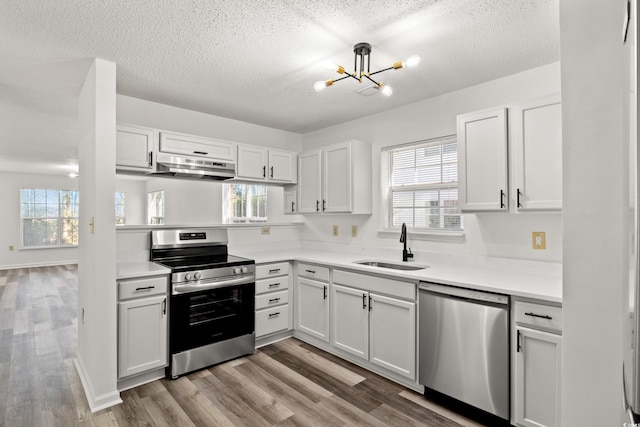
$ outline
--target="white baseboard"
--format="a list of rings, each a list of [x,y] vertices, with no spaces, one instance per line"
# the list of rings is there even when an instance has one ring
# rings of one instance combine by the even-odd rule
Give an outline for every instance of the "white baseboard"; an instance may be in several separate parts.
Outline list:
[[[52,266],[56,266],[72,264],[78,264],[78,260],[64,260],[62,261],[58,261],[47,263],[38,262],[38,263],[17,264],[7,265],[0,265],[0,270],[16,269],[25,268],[45,267]]]
[[[78,358],[74,358],[74,365],[79,375],[91,412],[93,413],[121,403],[123,402],[117,389],[111,392],[96,396],[90,381],[85,372],[82,362]]]

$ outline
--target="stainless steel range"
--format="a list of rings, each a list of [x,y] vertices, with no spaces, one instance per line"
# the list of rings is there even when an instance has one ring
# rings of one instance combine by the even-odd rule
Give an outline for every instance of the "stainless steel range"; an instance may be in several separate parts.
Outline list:
[[[169,315],[169,340],[170,362],[168,373],[174,379],[183,374],[244,355],[253,353],[255,349],[255,333],[254,329],[255,315],[255,261],[230,255],[227,246],[228,241],[226,229],[203,228],[199,229],[174,229],[152,230],[151,235],[151,260],[171,269],[171,289]]]

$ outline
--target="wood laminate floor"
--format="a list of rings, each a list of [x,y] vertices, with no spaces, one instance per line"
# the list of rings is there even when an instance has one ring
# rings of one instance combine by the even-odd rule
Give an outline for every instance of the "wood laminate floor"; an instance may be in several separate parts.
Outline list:
[[[452,427],[480,425],[430,402],[421,395],[298,340],[291,338],[259,349],[254,354],[187,375],[175,380],[163,379],[121,393],[124,403],[95,413],[90,412],[74,363],[77,332],[77,269],[75,265],[50,267],[0,270],[0,426],[247,426],[431,426]]]

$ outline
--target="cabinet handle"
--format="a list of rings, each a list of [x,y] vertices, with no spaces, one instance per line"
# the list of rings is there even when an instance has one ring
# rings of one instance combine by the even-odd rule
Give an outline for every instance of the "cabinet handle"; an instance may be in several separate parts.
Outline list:
[[[292,213],[295,212],[295,202],[292,201],[291,204],[291,211]]]
[[[148,286],[146,287],[139,287],[135,289],[135,291],[139,291],[146,290],[154,289],[156,287],[154,286]]]
[[[280,283],[271,283],[273,284],[269,284],[269,288],[272,288],[280,286]]]
[[[501,188],[500,193],[500,209],[505,208],[504,198],[505,194],[503,190]]]
[[[517,352],[520,352],[521,350],[521,333],[519,329],[517,332]]]
[[[320,210],[320,203],[318,199],[316,202],[316,212],[319,212]]]
[[[372,311],[372,298],[373,297],[369,296],[369,311]]]
[[[327,287],[325,284],[323,288],[324,289],[323,292],[323,299],[325,299],[326,301],[327,297]]]
[[[533,317],[541,318],[551,320],[552,318],[551,316],[547,315],[541,315],[531,312],[527,312],[529,313],[525,313],[525,315]]]
[[[310,274],[316,274],[316,271],[312,270],[308,270],[308,269],[304,271]]]
[[[149,152],[149,164],[152,168],[153,164],[153,159],[152,152]]]
[[[280,312],[274,312],[276,313],[272,313],[268,315],[268,318],[271,318],[276,317],[280,315]]]
[[[166,297],[163,301],[163,315],[166,315],[167,301]]]
[[[207,155],[208,155],[208,152],[198,151],[193,151],[194,154]]]
[[[266,178],[266,166],[263,166],[263,178]]]
[[[274,168],[272,165],[270,168],[270,178],[273,178],[274,174]]]
[[[326,209],[326,200],[323,199],[322,203],[322,207],[323,213]]]
[[[276,273],[280,272],[280,268],[275,268],[277,269],[270,269],[269,271],[270,275],[272,273]]]
[[[520,201],[521,193],[518,187],[517,192],[517,206],[518,208],[522,207],[522,205]]]
[[[363,301],[363,309],[366,309],[367,308],[366,301],[366,294],[363,293],[362,295]]]
[[[268,300],[270,301],[267,302],[272,303],[279,302],[280,300],[279,296],[278,298],[273,298]]]

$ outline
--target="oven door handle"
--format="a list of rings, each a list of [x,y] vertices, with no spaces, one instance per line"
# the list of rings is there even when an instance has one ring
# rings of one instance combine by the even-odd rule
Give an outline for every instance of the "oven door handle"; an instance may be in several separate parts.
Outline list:
[[[176,295],[206,290],[216,289],[240,284],[248,284],[253,283],[253,278],[249,278],[245,276],[231,279],[226,278],[224,279],[211,282],[202,282],[190,284],[177,284],[173,286],[172,295]]]

